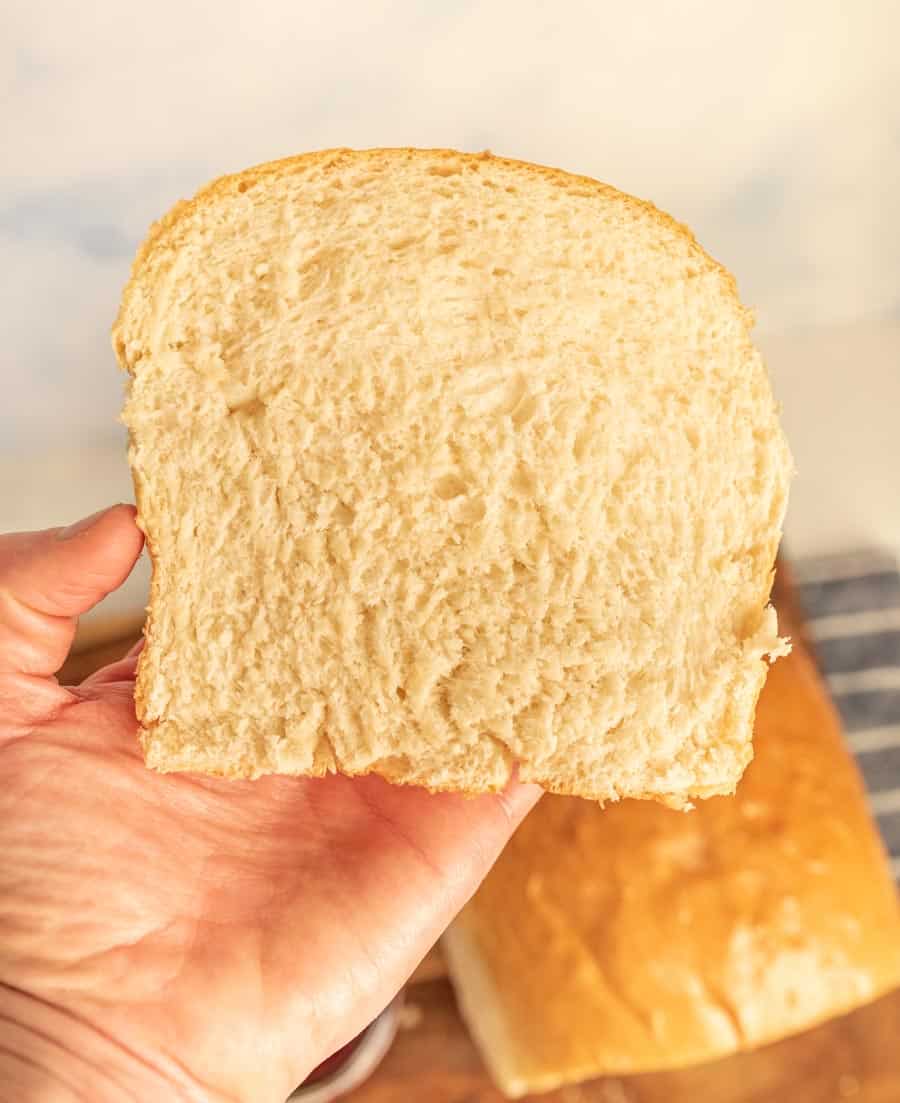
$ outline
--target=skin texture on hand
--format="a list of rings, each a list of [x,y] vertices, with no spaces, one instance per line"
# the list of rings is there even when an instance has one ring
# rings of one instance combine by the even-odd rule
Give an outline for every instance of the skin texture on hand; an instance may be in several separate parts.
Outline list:
[[[170,1100],[281,1102],[312,1068],[364,1028],[385,1006],[477,885],[539,793],[532,787],[514,785],[502,796],[471,799],[391,786],[376,777],[309,779],[270,777],[247,783],[147,771],[137,746],[133,696],[135,653],[100,671],[78,687],[59,687],[54,677],[71,645],[77,617],[124,581],[143,546],[131,506],[119,506],[88,520],[80,529],[0,536],[0,1101]]]

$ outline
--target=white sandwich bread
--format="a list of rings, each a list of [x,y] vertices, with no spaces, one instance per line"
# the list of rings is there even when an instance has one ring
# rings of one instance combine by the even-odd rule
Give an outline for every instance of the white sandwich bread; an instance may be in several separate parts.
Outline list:
[[[702,250],[689,231],[651,206],[589,179],[497,157],[425,150],[338,150],[291,158],[218,180],[165,216],[140,249],[114,331],[114,348],[129,377],[125,413],[139,514],[153,561],[152,593],[136,695],[145,759],[154,768],[239,776],[376,772],[393,781],[474,793],[500,790],[514,772],[554,792],[594,798],[651,797],[672,804],[732,791],[751,757],[752,716],[770,658],[783,650],[768,597],[792,464],[765,372],[731,276]]]

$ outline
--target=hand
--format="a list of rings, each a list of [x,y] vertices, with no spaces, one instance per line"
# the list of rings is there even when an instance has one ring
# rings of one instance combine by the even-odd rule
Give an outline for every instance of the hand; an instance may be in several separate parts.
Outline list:
[[[118,506],[68,530],[0,536],[0,1100],[107,1103],[125,1100],[280,1103],[314,1066],[358,1033],[384,1007],[472,892],[538,794],[533,787],[513,785],[502,796],[473,799],[390,786],[376,777],[313,780],[270,777],[247,783],[151,772],[144,767],[137,744],[133,696],[135,652],[71,689],[54,679],[71,645],[77,617],[124,581],[142,549],[132,507]]]

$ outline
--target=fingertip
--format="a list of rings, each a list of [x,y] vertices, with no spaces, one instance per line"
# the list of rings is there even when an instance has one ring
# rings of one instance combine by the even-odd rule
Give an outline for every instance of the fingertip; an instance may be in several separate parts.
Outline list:
[[[110,569],[124,578],[130,571],[141,552],[145,537],[136,523],[137,510],[133,504],[121,503],[101,510],[68,526],[57,533],[58,538],[74,549],[82,550],[94,560],[99,556],[105,573]]]
[[[120,659],[100,668],[85,679],[81,684],[84,688],[93,688],[118,683],[128,683],[133,684],[135,680],[138,657],[132,650]]]
[[[501,801],[511,824],[516,827],[531,810],[543,794],[543,790],[539,785],[519,781],[515,776],[500,796]]]
[[[110,507],[106,512],[106,516],[116,518],[116,523],[120,525],[127,526],[129,530],[133,530],[137,532],[143,541],[143,534],[136,522],[137,514],[137,507],[132,503],[118,503]]]
[[[123,504],[110,507],[67,528],[0,535],[0,592],[5,599],[0,608],[0,631],[4,636],[4,659],[29,675],[46,675],[59,670],[71,645],[76,617],[86,612],[123,583],[132,570],[143,546],[143,535],[135,522],[135,506]]]
[[[135,506],[129,503],[120,503],[107,510],[103,517],[101,522],[106,531],[108,539],[115,539],[123,550],[129,549],[135,561],[142,549],[144,544],[144,533],[136,524],[137,510]]]
[[[136,513],[136,508],[125,503],[120,503],[110,507],[104,507],[87,516],[57,530],[56,535],[59,540],[68,541],[85,535],[97,527],[107,519],[116,516],[120,518],[119,522],[130,511],[132,521]]]
[[[123,503],[106,508],[62,529],[29,534],[25,544],[28,554],[20,560],[21,565],[11,582],[22,598],[43,613],[56,616],[79,616],[121,585],[131,572],[142,550],[144,537],[135,520],[136,511],[133,505]]]

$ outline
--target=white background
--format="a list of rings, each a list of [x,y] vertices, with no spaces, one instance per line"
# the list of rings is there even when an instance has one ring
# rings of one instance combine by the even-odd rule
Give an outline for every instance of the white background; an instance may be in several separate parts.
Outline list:
[[[62,522],[130,492],[117,416],[122,389],[107,337],[132,254],[150,221],[212,176],[296,151],[338,145],[444,145],[500,152],[593,175],[651,200],[692,225],[705,246],[736,273],[744,299],[757,309],[760,340],[770,362],[799,467],[787,532],[794,553],[835,550],[878,541],[900,549],[900,372],[900,5],[891,0],[807,0],[598,2],[503,0],[205,3],[184,0],[9,3],[0,29],[0,162],[0,346],[3,398],[0,408],[0,529]],[[142,578],[121,600],[141,603]]]

